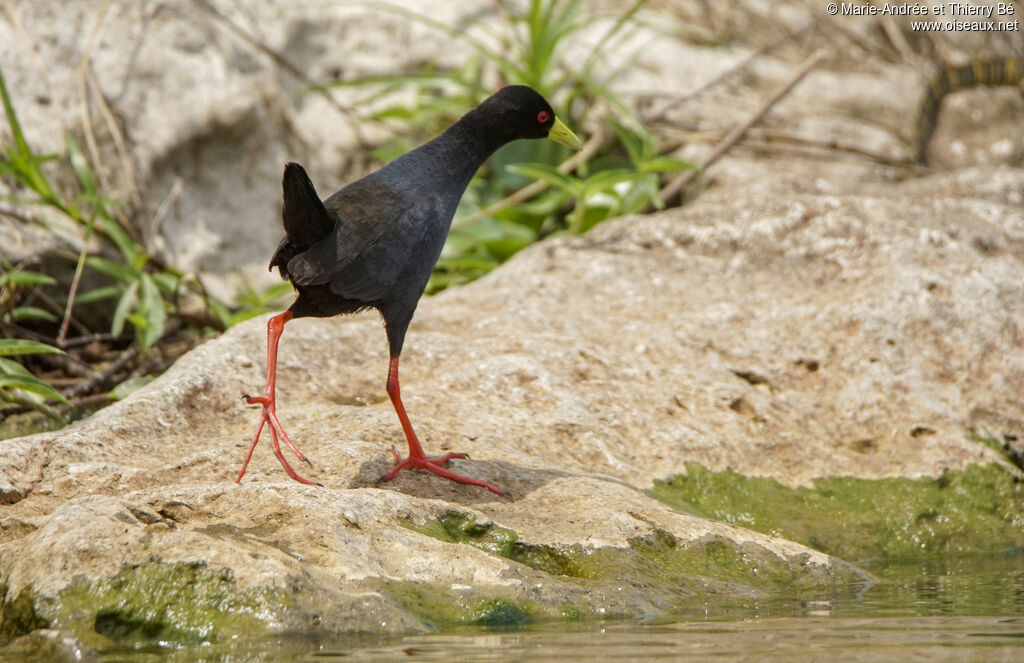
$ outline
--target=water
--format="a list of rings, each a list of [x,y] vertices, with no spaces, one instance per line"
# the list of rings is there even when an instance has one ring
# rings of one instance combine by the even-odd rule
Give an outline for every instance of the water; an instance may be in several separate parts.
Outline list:
[[[461,634],[408,638],[395,645],[346,651],[321,650],[301,660],[311,661],[392,661],[412,659],[422,661],[530,661],[587,662],[599,661],[646,662],[668,660],[705,661],[826,661],[830,663],[840,660],[867,661],[1019,661],[1024,659],[1024,619],[962,618],[870,619],[804,618],[715,623],[711,622],[678,624],[640,628],[629,625],[610,625],[594,631],[565,632],[544,629],[519,633]]]
[[[870,586],[854,587],[832,599],[807,600],[782,598],[730,606],[693,606],[670,623],[648,624],[613,622],[546,623],[505,631],[470,626],[433,634],[401,636],[354,635],[320,638],[286,638],[181,646],[165,643],[149,643],[101,652],[102,663],[285,662],[327,663],[334,661],[456,661],[463,663],[498,661],[586,661],[798,661],[802,663],[848,661],[986,661],[1024,661],[1024,550],[1014,550],[997,554],[912,562],[863,563],[878,579]],[[0,663],[23,660],[0,653]]]

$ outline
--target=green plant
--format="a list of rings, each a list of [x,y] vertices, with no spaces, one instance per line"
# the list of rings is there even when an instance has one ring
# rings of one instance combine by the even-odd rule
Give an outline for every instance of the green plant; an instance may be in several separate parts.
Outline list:
[[[133,235],[129,226],[114,213],[119,204],[102,194],[87,160],[72,135],[66,136],[67,162],[78,184],[78,192],[72,196],[63,195],[53,184],[43,168],[44,164],[59,159],[54,155],[38,155],[29,146],[0,70],[0,95],[12,141],[0,148],[0,176],[10,179],[22,195],[7,195],[2,198],[24,205],[43,205],[56,209],[82,229],[82,248],[77,258],[72,285],[67,295],[52,297],[65,306],[56,342],[63,345],[74,306],[111,300],[112,304],[110,334],[115,337],[121,336],[127,326],[132,329],[134,339],[145,353],[165,335],[179,296],[184,288],[193,288],[225,327],[263,312],[266,303],[246,292],[239,293],[239,309],[234,311],[208,298],[195,278],[153,258]],[[55,322],[53,313],[36,307],[21,307],[5,320],[11,322],[31,319]],[[85,268],[107,276],[113,283],[84,292],[77,292]],[[8,271],[9,279],[36,278],[39,285],[55,286],[56,282],[49,276],[17,274]],[[95,233],[105,241],[104,249],[94,255],[86,248]],[[52,232],[59,232],[44,221],[37,221]]]
[[[242,286],[233,298],[237,309],[233,311],[226,306],[214,300],[209,300],[210,308],[225,328],[243,321],[269,312],[275,309],[282,299],[293,291],[290,282],[281,282],[267,287],[262,290],[257,290],[249,286]]]
[[[59,392],[49,384],[32,375],[24,366],[6,357],[35,354],[63,354],[62,350],[49,345],[29,340],[0,338],[0,400],[38,410],[56,420],[63,422],[64,418],[55,410],[45,403],[47,399],[53,400],[66,405],[70,405],[69,401]]]
[[[15,268],[7,261],[3,260],[0,264],[0,306],[0,321],[10,323],[33,320],[41,320],[49,322],[56,322],[57,318],[53,313],[38,307],[17,305],[17,298],[16,294],[19,288],[27,286],[49,286],[56,285],[56,281],[50,276],[37,272]]]
[[[525,6],[505,0],[496,1],[499,20],[493,27],[481,23],[491,39],[487,44],[459,26],[454,27],[403,8],[377,3],[373,5],[415,20],[469,46],[473,53],[459,69],[445,72],[432,65],[417,73],[357,78],[328,84],[373,89],[356,108],[369,108],[366,118],[401,125],[400,137],[373,153],[378,159],[390,159],[406,151],[413,143],[407,136],[411,127],[423,138],[435,134],[493,91],[484,81],[531,85],[553,102],[557,114],[574,127],[581,127],[595,108],[604,115],[597,122],[611,121],[615,133],[596,157],[578,168],[578,174],[562,174],[553,166],[568,157],[567,149],[546,141],[520,141],[501,149],[469,187],[457,211],[455,223],[427,289],[431,292],[481,276],[524,247],[545,236],[559,232],[582,233],[602,220],[663,205],[657,194],[659,174],[693,168],[688,163],[658,154],[657,142],[636,114],[611,92],[610,85],[632,60],[622,57],[600,75],[594,73],[607,54],[632,33],[647,0],[634,0],[625,11],[611,18],[589,12],[585,0],[530,0]],[[489,215],[481,212],[535,179],[541,180],[551,187],[524,203]],[[584,56],[573,59],[568,47],[572,37],[600,21],[607,24],[599,40]],[[388,102],[393,92],[412,89],[414,103]],[[482,217],[466,225],[459,221],[469,216]]]
[[[41,166],[57,157],[36,155],[28,144],[8,92],[4,77],[0,71],[0,95],[14,144],[3,145],[3,156],[0,160],[0,174],[11,179],[29,195],[6,197],[21,204],[51,206],[84,229],[83,245],[76,267],[74,284],[68,296],[65,320],[70,317],[78,283],[85,265],[116,279],[120,296],[113,318],[111,334],[119,336],[126,321],[131,323],[140,346],[146,350],[163,335],[166,321],[165,303],[160,291],[171,293],[177,288],[180,275],[167,270],[157,273],[144,269],[151,260],[143,248],[111,213],[112,201],[101,195],[85,158],[72,136],[67,136],[68,160],[80,187],[80,194],[72,198],[65,197],[53,185]],[[85,246],[94,232],[98,232],[115,246],[123,262],[88,255]],[[106,288],[80,297],[77,301],[94,301],[116,295],[115,289]],[[65,321],[60,337],[67,331]]]
[[[62,350],[47,344],[25,339],[0,338],[0,400],[41,411],[51,418],[63,422],[63,417],[45,403],[47,399],[64,404],[69,404],[66,398],[51,385],[35,376],[19,363],[6,357],[40,354],[62,354]],[[19,288],[51,285],[55,283],[52,278],[41,273],[12,267],[6,260],[0,263],[0,321],[9,323],[36,320],[55,321],[56,317],[48,311],[35,307],[17,305],[17,292]]]
[[[641,125],[632,130],[615,121],[613,125],[619,141],[628,155],[628,161],[615,157],[607,157],[601,162],[592,165],[592,173],[578,177],[564,175],[548,164],[509,165],[509,171],[546,181],[565,194],[566,201],[574,201],[572,210],[566,218],[568,232],[579,235],[603,220],[626,214],[642,212],[650,207],[661,209],[665,206],[658,195],[659,185],[658,173],[675,172],[692,168],[688,163],[672,157],[659,155],[652,136]]]

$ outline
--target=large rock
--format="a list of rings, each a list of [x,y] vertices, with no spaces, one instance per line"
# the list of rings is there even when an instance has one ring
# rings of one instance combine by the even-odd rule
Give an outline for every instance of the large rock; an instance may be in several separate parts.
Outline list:
[[[685,209],[609,222],[581,238],[551,240],[525,251],[489,277],[422,302],[403,359],[404,397],[428,450],[472,452],[457,468],[508,489],[511,500],[423,473],[403,473],[390,484],[374,487],[403,438],[383,389],[387,351],[374,314],[343,320],[300,320],[288,324],[281,348],[278,412],[294,439],[316,464],[303,470],[326,487],[305,487],[288,480],[263,442],[241,486],[232,484],[258,417],[239,397],[262,388],[265,321],[248,322],[193,351],[147,388],[66,430],[6,441],[0,448],[4,502],[0,564],[9,604],[52,626],[116,637],[138,621],[133,602],[202,605],[211,595],[237,606],[232,615],[283,629],[408,630],[435,619],[514,619],[526,614],[663,614],[686,600],[728,604],[741,596],[851,581],[859,572],[841,562],[793,543],[669,510],[643,494],[653,480],[685,472],[688,461],[800,485],[822,476],[932,476],[973,463],[1005,462],[969,435],[976,412],[992,413],[991,422],[1024,420],[1014,385],[1024,384],[1022,342],[1024,215],[1016,199],[1024,189],[1024,171],[970,171],[850,195],[712,196]],[[195,636],[209,617],[199,607],[195,616],[157,621],[170,637]],[[83,604],[104,609],[105,621],[82,621]],[[243,625],[215,623],[222,633]]]
[[[825,71],[810,78],[765,120],[813,142],[841,136],[879,157],[759,155],[741,147],[703,177],[698,199],[683,209],[609,222],[581,238],[555,239],[530,248],[484,280],[422,302],[403,357],[403,396],[428,452],[471,451],[455,468],[505,487],[511,499],[421,473],[403,473],[388,485],[374,486],[405,441],[384,392],[386,343],[374,313],[343,320],[301,320],[289,324],[280,349],[279,412],[286,428],[315,465],[301,470],[325,488],[291,483],[263,442],[241,487],[232,483],[259,417],[239,397],[263,389],[266,321],[244,323],[192,352],[150,386],[68,429],[0,443],[0,579],[4,594],[0,641],[26,631],[67,651],[91,647],[134,636],[203,641],[254,629],[405,631],[458,621],[513,622],[533,616],[710,614],[755,596],[828,596],[866,575],[844,562],[791,542],[671,510],[644,493],[657,480],[685,473],[690,462],[807,487],[816,477],[933,477],[977,463],[997,463],[1019,476],[1000,454],[972,438],[1019,439],[1022,423],[1024,292],[1024,174],[1013,149],[994,152],[988,133],[971,145],[978,168],[896,182],[913,173],[879,164],[910,153],[895,125],[912,119],[924,79],[904,66],[882,76]],[[114,2],[97,35],[96,78],[131,142],[141,208],[155,210],[183,177],[179,212],[163,220],[167,255],[205,271],[263,262],[277,238],[278,170],[281,160],[310,153],[314,170],[345,171],[339,156],[355,139],[315,96],[292,97],[301,87],[211,13]],[[375,53],[378,16],[357,20],[343,8],[303,18],[269,2],[247,16],[221,9],[318,77],[343,64],[357,74],[396,69],[394,53]],[[742,89],[671,108],[668,117],[691,129],[719,129],[741,118],[792,72],[791,65],[763,57]],[[96,8],[77,1],[57,21],[46,3],[18,4],[17,14],[55,62],[81,55]],[[26,70],[11,74],[3,67],[24,116],[48,118],[47,107],[72,107],[75,76],[58,68],[46,88]],[[741,55],[675,44],[671,71],[698,86],[739,61]],[[62,125],[39,121],[29,136],[44,152],[59,144]],[[621,83],[651,86],[662,65],[645,52],[641,72]],[[342,62],[334,31],[366,41]],[[214,250],[218,237],[241,236],[253,247]],[[408,31],[401,43],[438,51]],[[13,27],[0,23],[0,39],[17,40]],[[1012,149],[1024,132],[1006,130]],[[884,125],[853,118],[876,113]],[[999,120],[1019,129],[1019,116]]]
[[[94,136],[97,149],[92,163],[105,195],[122,202],[153,255],[182,270],[203,273],[211,290],[228,300],[240,282],[266,280],[266,256],[278,242],[280,227],[258,221],[279,216],[281,166],[290,159],[307,163],[316,180],[352,178],[367,167],[368,150],[389,135],[385,128],[357,120],[355,112],[341,112],[368,92],[343,88],[330,92],[335,104],[308,90],[312,84],[419,69],[425,61],[451,67],[467,56],[468,46],[448,39],[445,49],[436,49],[437,31],[398,12],[358,4],[299,6],[291,2],[264,2],[245,9],[231,2],[145,3],[123,0],[99,4],[86,0],[77,1],[16,3],[0,22],[0,42],[12,45],[0,54],[0,65],[30,145],[38,154],[65,153],[65,134],[71,132],[86,150],[85,133]],[[5,259],[15,260],[52,249],[52,239],[14,218],[0,226]],[[452,24],[463,22],[487,3],[406,2],[393,3]],[[71,169],[50,167],[51,174],[64,186]],[[56,219],[45,208],[31,213],[55,223]],[[301,80],[275,56],[303,74]],[[122,145],[112,135],[116,125]]]
[[[0,64],[30,144],[40,154],[65,152],[65,133],[73,133],[87,150],[105,195],[120,201],[153,255],[183,271],[201,274],[209,291],[228,301],[240,284],[269,284],[265,261],[279,239],[280,227],[268,221],[279,214],[281,166],[289,159],[304,163],[325,194],[368,168],[368,150],[392,135],[389,126],[358,119],[345,109],[370,96],[369,88],[336,87],[326,95],[309,91],[312,83],[421,71],[426,65],[457,70],[475,53],[468,44],[410,16],[414,12],[494,46],[494,5],[484,0],[457,3],[402,0],[389,9],[362,3],[299,4],[276,0],[245,7],[221,0],[186,3],[96,2],[73,0],[13,4],[0,20],[0,43],[17,45],[0,53]],[[651,10],[610,44],[605,38],[619,12],[633,3],[614,0],[589,9],[607,12],[566,38],[567,62],[590,62],[596,48],[593,73],[625,100],[670,119],[657,128],[671,136],[681,129],[720,132],[740,121],[792,72],[791,58],[777,58],[778,49],[736,68],[776,33],[764,30],[761,3],[741,3],[727,15],[709,19],[730,38],[730,49],[703,45],[689,24],[662,11]],[[825,143],[834,141],[892,159],[910,155],[913,126],[930,70],[897,63],[871,52],[852,64],[846,54],[853,43],[860,49],[877,27],[876,20],[846,19],[843,30],[820,27],[807,33],[806,44],[831,54],[829,71],[816,72],[764,121],[770,133],[783,129],[797,139]],[[932,160],[943,165],[1021,163],[1024,140],[1005,120],[1021,113],[1021,97],[1008,89],[965,94],[953,100],[936,134]],[[11,261],[55,251],[54,238],[13,216],[0,225],[3,256]],[[803,3],[786,2],[772,13],[773,28],[794,32],[822,17]],[[957,39],[932,35],[952,61],[990,54],[973,34],[957,33]],[[69,185],[70,169],[51,163],[50,172],[60,185]],[[1002,51],[1020,50],[1020,33],[1004,33]],[[60,226],[60,214],[34,207],[30,214]],[[693,94],[729,71],[735,72],[709,93]],[[681,11],[682,15],[703,15],[709,9],[696,2]],[[63,241],[76,253],[73,228],[62,228]],[[500,84],[493,71],[481,84]]]

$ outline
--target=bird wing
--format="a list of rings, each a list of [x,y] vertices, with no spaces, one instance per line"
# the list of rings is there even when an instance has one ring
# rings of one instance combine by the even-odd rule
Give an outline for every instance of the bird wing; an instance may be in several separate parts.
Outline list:
[[[383,296],[387,287],[397,280],[406,253],[403,246],[409,238],[402,234],[407,225],[405,217],[414,204],[397,189],[371,175],[345,187],[325,201],[326,210],[335,220],[332,232],[288,261],[288,272],[296,285],[329,284],[332,291],[343,296],[364,301],[375,301]]]
[[[458,202],[458,195],[432,194],[418,196],[406,196],[406,204],[394,206],[382,234],[371,243],[367,244],[358,257],[344,269],[337,272],[330,281],[331,291],[344,297],[373,302],[402,298],[414,292],[417,301],[422,292],[444,245],[451,220]]]

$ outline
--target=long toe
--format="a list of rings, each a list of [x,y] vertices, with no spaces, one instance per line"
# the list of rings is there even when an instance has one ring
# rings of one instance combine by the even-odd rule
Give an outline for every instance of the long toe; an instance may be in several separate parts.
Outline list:
[[[500,496],[507,495],[504,491],[488,482],[457,474],[445,469],[439,465],[429,461],[428,463],[420,466],[421,468],[457,482],[483,487]]]
[[[236,484],[240,482],[245,473],[265,424],[270,429],[272,451],[289,477],[298,482],[308,485],[323,486],[321,483],[309,480],[295,472],[282,454],[279,440],[283,440],[299,459],[305,462],[312,468],[312,463],[294,444],[285,432],[278,419],[271,400],[267,398],[245,397],[251,402],[263,401],[260,421],[243,465],[236,479]]]
[[[451,453],[436,459],[410,457],[400,461],[387,473],[379,478],[376,483],[379,484],[390,480],[402,470],[415,469],[421,469],[460,483],[483,487],[498,495],[504,496],[508,493],[486,481],[460,475],[445,469],[442,465],[452,459],[464,458],[466,454],[456,453]]]
[[[444,465],[453,459],[467,459],[469,458],[468,454],[460,452],[453,453],[448,453],[439,457],[427,457],[430,462],[440,466]]]

